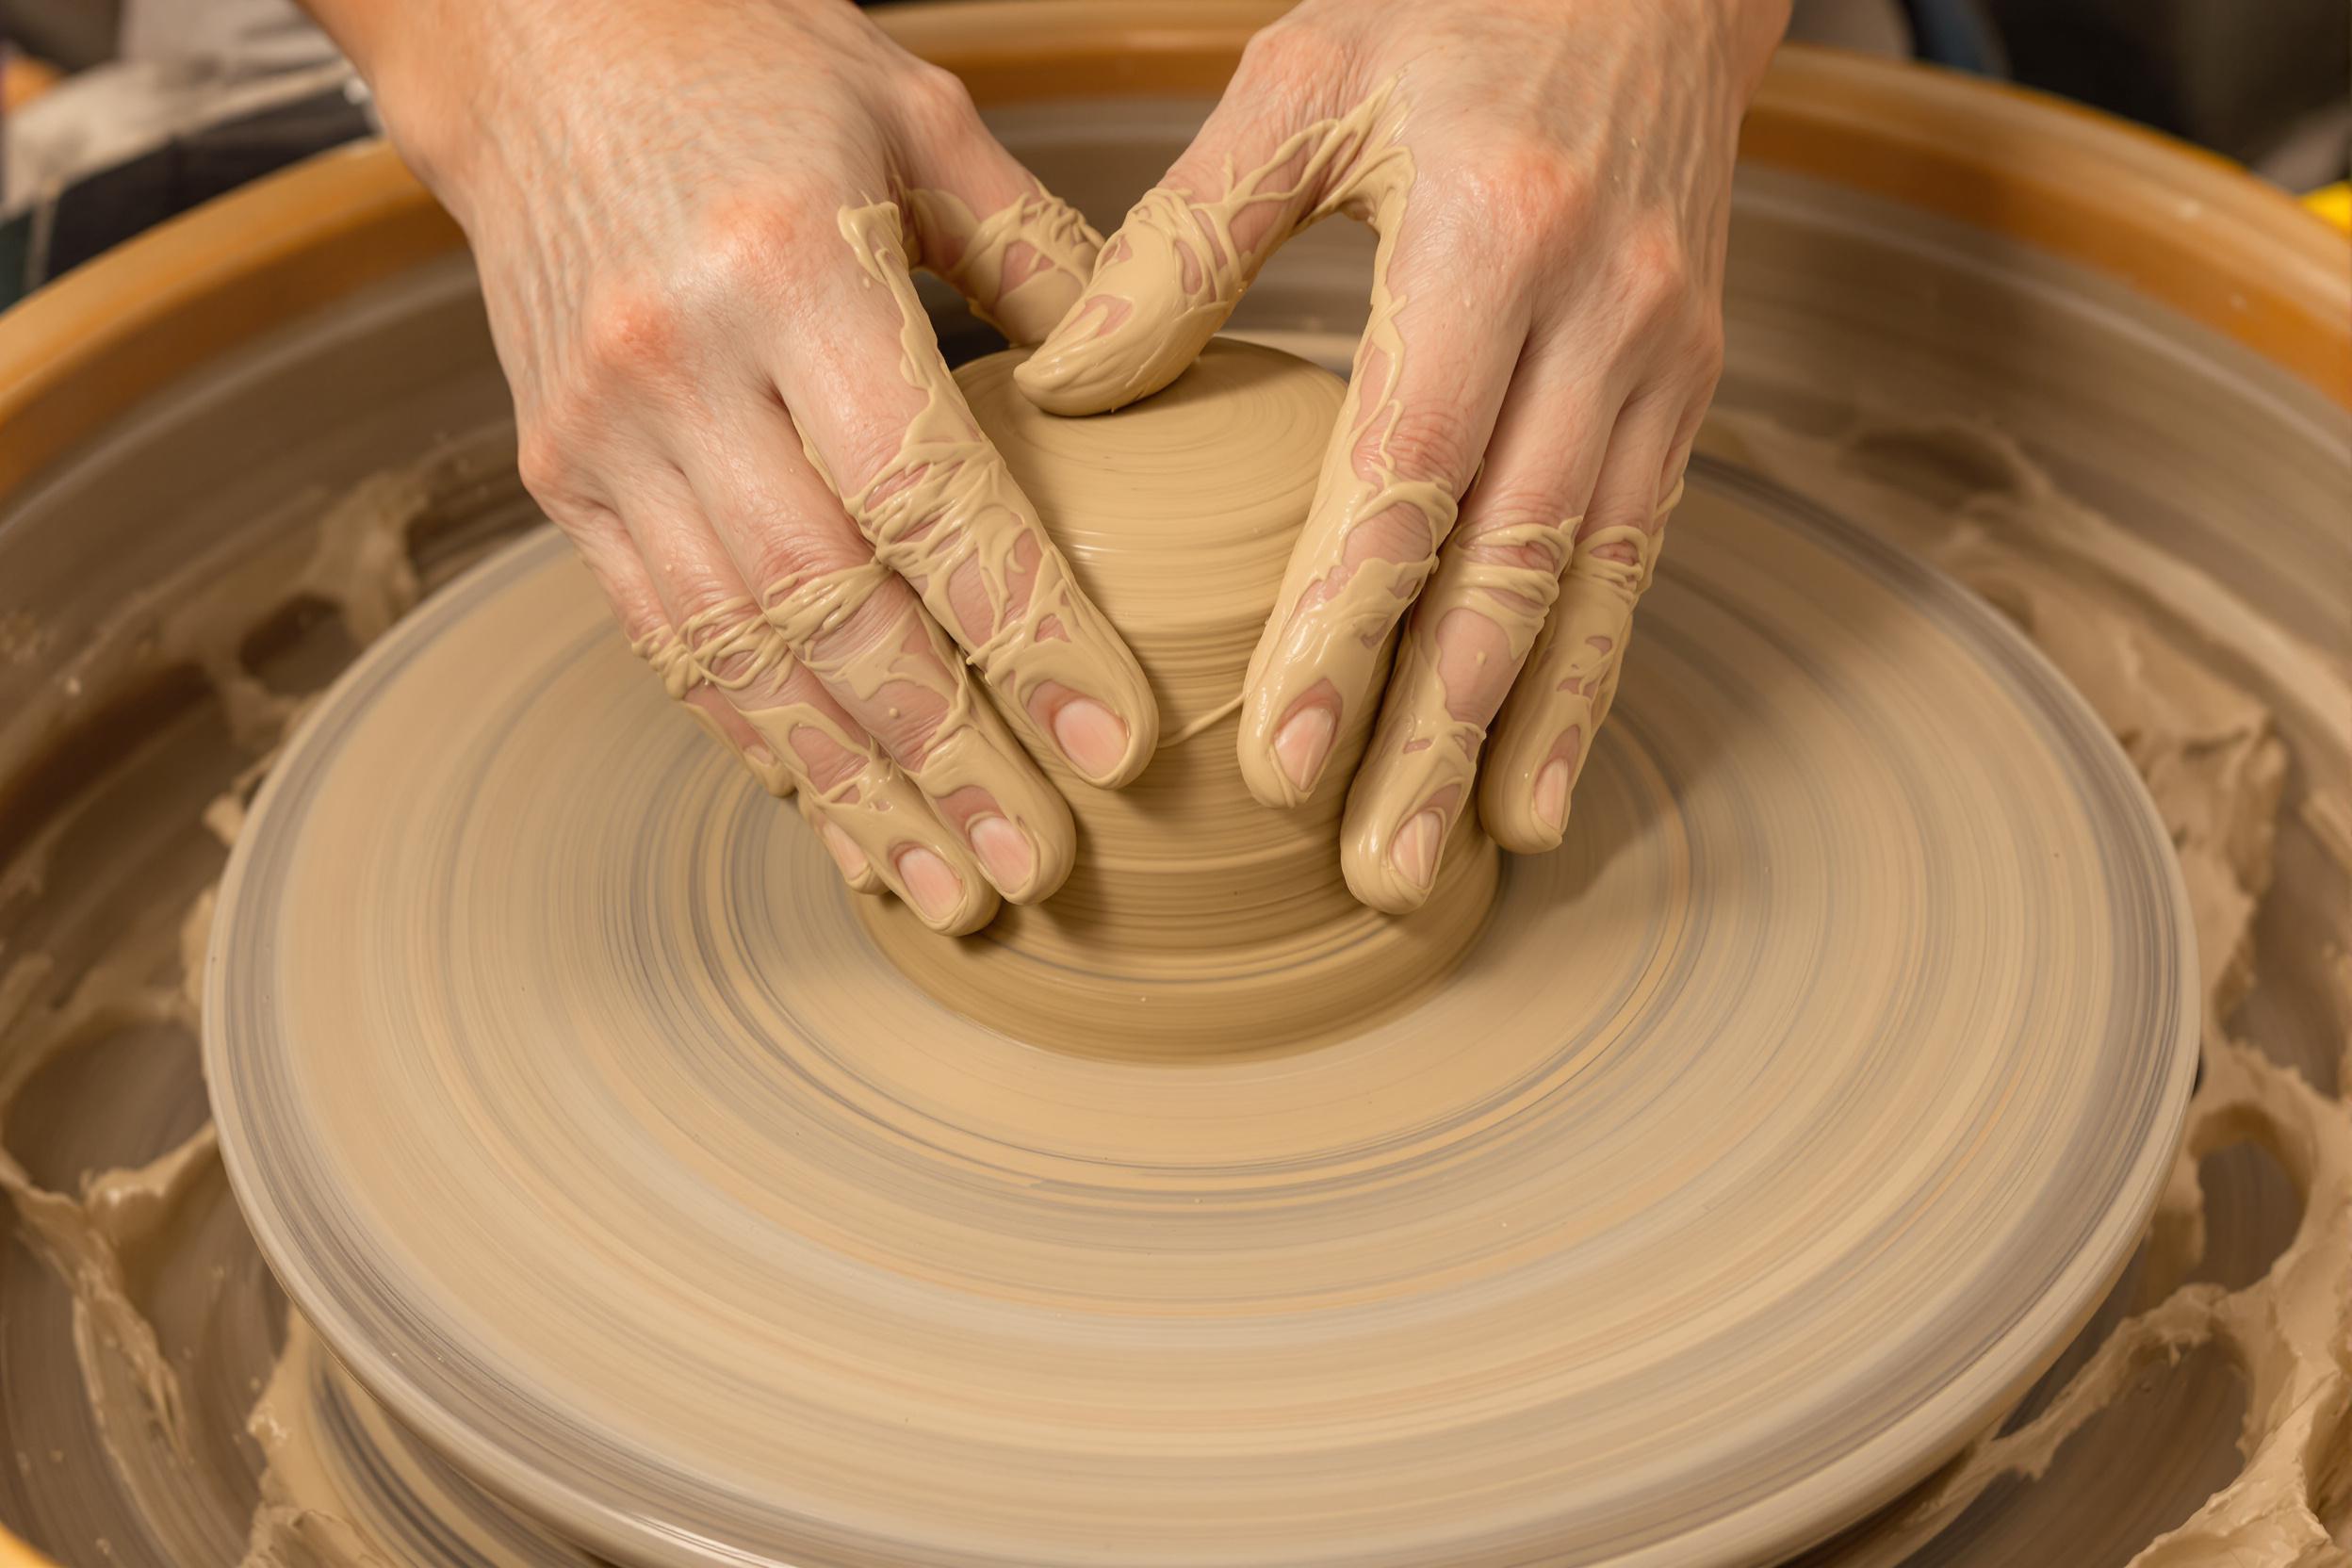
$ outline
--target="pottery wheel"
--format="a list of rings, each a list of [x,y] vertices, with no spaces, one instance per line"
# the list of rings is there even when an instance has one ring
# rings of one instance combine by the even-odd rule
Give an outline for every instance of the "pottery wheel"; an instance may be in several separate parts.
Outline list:
[[[1490,906],[1446,973],[1398,1006],[1286,1051],[1085,1051],[972,1021],[888,957],[814,838],[665,702],[557,536],[535,534],[447,591],[377,645],[311,716],[272,776],[223,887],[205,1013],[207,1060],[226,1164],[264,1254],[335,1353],[399,1417],[478,1478],[591,1547],[631,1561],[828,1564],[1738,1562],[1795,1550],[1889,1497],[2001,1414],[2074,1331],[2125,1264],[2171,1158],[2195,1060],[2194,967],[2176,870],[2138,781],[2090,712],[1993,612],[1914,560],[1732,469],[1698,467],[1559,854],[1503,862]]]

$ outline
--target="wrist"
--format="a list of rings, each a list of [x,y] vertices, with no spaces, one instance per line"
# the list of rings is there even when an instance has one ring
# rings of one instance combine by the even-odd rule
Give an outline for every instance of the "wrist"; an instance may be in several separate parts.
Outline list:
[[[1790,21],[1792,0],[1710,0],[1719,17],[1730,58],[1740,74],[1741,103],[1752,97],[1774,51],[1783,40]]]
[[[535,8],[531,0],[302,0],[348,57],[369,88],[390,139],[409,166],[445,204],[454,206],[471,149],[481,144],[484,105],[499,90],[488,67],[500,50],[514,47],[517,11]]]

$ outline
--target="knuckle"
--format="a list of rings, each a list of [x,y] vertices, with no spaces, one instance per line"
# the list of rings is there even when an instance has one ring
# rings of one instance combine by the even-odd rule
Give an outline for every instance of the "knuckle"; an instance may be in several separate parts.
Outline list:
[[[634,646],[647,644],[666,631],[667,624],[658,604],[640,601],[607,584],[605,590],[615,618],[628,641]]]
[[[693,575],[678,582],[672,591],[681,629],[697,651],[738,633],[751,613],[751,608],[730,591],[728,586],[711,576]]]
[[[1692,335],[1684,351],[1679,368],[1684,377],[1702,398],[1710,397],[1721,379],[1725,364],[1724,334],[1719,318],[1712,318]]]
[[[1248,83],[1254,93],[1271,90],[1302,96],[1346,76],[1350,65],[1350,52],[1343,40],[1312,22],[1293,18],[1274,23],[1253,34],[1244,46],[1235,79]]]
[[[516,456],[518,475],[529,493],[553,514],[567,511],[578,491],[572,444],[552,423],[536,423],[519,433]]]
[[[1473,515],[1462,527],[1455,545],[1476,559],[1556,573],[1564,569],[1571,542],[1573,519],[1565,514],[1563,502],[1557,490],[1526,482],[1480,490]]]
[[[771,513],[755,509],[748,501],[743,514],[732,523],[738,537],[747,540],[743,551],[754,589],[770,592],[858,564],[858,557],[823,531],[791,523],[776,524]]]
[[[1638,325],[1652,330],[1684,318],[1690,307],[1695,273],[1681,237],[1664,223],[1640,227],[1623,242],[1620,258],[1626,295]]]
[[[837,790],[857,776],[867,765],[867,758],[848,750],[821,735],[808,740],[794,739],[793,748],[814,789],[825,793]]]
[[[900,99],[918,128],[939,133],[964,133],[978,124],[978,112],[967,84],[954,73],[929,64],[918,64],[900,87]]]
[[[723,590],[706,586],[690,589],[681,597],[679,608],[684,613],[680,632],[711,679],[730,691],[743,689],[762,670],[773,672],[776,664],[763,646],[770,634],[762,622],[756,623],[752,610],[740,599],[729,599]]]
[[[656,289],[630,286],[612,291],[591,308],[584,330],[584,358],[592,371],[601,376],[632,380],[666,375],[677,363],[682,347],[683,324],[678,304]]]
[[[1587,204],[1584,185],[1572,162],[1556,144],[1532,139],[1511,140],[1470,163],[1456,178],[1455,198],[1462,208],[1465,220],[1485,232],[1515,240],[1519,248],[1547,256],[1576,228]]]
[[[746,297],[773,301],[788,296],[794,280],[807,275],[817,260],[814,253],[821,240],[834,236],[834,220],[806,193],[790,189],[718,203],[703,221],[700,267],[704,286],[722,300]]]
[[[1398,407],[1393,425],[1382,441],[1388,464],[1402,477],[1443,484],[1456,484],[1472,465],[1472,436],[1465,412],[1452,403],[1431,400],[1407,400]]]
[[[883,648],[905,649],[914,629],[917,605],[909,589],[886,580],[885,586],[868,595],[837,622],[818,632],[811,642],[811,653],[829,663],[858,659]]]

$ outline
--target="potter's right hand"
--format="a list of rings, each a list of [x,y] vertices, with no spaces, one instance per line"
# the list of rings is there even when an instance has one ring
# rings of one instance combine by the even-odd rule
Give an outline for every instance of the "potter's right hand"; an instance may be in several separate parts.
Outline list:
[[[632,640],[679,697],[779,795],[793,792],[853,887],[892,890],[937,930],[974,930],[1006,899],[1030,903],[1059,886],[1074,854],[1070,813],[1022,745],[1105,786],[1132,780],[1155,748],[1157,714],[1136,662],[1077,585],[950,379],[906,271],[920,265],[956,286],[1015,341],[1036,341],[1075,302],[1101,241],[989,137],[958,83],[901,51],[850,6],[809,0],[311,0],[376,89],[393,140],[466,229],[480,268],[494,337],[515,399],[524,482],[576,545]],[[972,688],[967,658],[998,700]]]
[[[1721,363],[1722,273],[1738,123],[1788,16],[1786,0],[1307,0],[1254,39],[1202,131],[1110,239],[1086,296],[1017,375],[1032,400],[1058,414],[1092,414],[1146,396],[1173,380],[1232,312],[1261,266],[1291,235],[1335,212],[1361,218],[1377,232],[1371,308],[1311,511],[1249,672],[1236,743],[1243,777],[1258,800],[1283,808],[1347,787],[1339,860],[1350,890],[1370,906],[1403,913],[1429,897],[1448,838],[1475,819],[1505,849],[1537,854],[1561,843],[1576,777],[1612,703],[1632,622]]]

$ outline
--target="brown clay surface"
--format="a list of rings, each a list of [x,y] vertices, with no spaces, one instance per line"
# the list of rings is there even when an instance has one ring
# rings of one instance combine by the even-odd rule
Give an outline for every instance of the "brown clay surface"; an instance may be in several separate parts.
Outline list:
[[[1564,851],[1513,863],[1493,904],[1455,906],[1478,940],[1419,1002],[1269,1058],[1256,1008],[1143,1049],[1101,1011],[1002,964],[976,976],[1010,1034],[972,1026],[876,956],[826,858],[642,678],[561,540],[543,534],[451,589],[384,641],[305,726],[268,782],[222,890],[205,1008],[207,1062],[227,1164],[265,1254],[336,1354],[433,1443],[576,1539],[643,1560],[956,1563],[1753,1561],[1806,1543],[1891,1494],[2009,1405],[2107,1290],[2167,1169],[2195,1054],[2186,903],[2140,787],[2085,710],[1982,606],[1857,532],[1709,473],[1676,519],[1686,547],[1652,591],[1616,745],[1594,761]],[[1220,542],[1174,455],[1212,467],[1221,445],[1147,409],[1094,433],[1094,473],[1039,485],[1039,511],[1108,614],[1159,625],[1135,649],[1178,717],[1212,710],[1280,570],[1284,534]],[[1293,870],[1228,883],[1226,962],[1340,1012],[1432,945],[1369,923],[1338,883],[1334,843],[1276,821]],[[1146,819],[1089,815],[1114,855],[1145,853],[1109,919],[1082,905],[1024,956],[1116,971],[1181,945],[1154,924],[1191,920],[1210,879],[1180,858],[1251,849],[1255,835],[1163,840]],[[1238,428],[1315,422],[1331,405],[1323,373],[1243,347],[1218,352],[1195,409]],[[1101,1050],[1039,1049],[1017,1026],[1027,1005],[1078,1014]],[[1169,595],[1150,563],[1171,547],[1207,556],[1230,586]],[[1249,803],[1229,762],[1160,805],[1241,812]],[[1114,449],[1135,452],[1118,516],[1064,502],[1110,479]],[[1070,461],[999,426],[1016,467]]]

